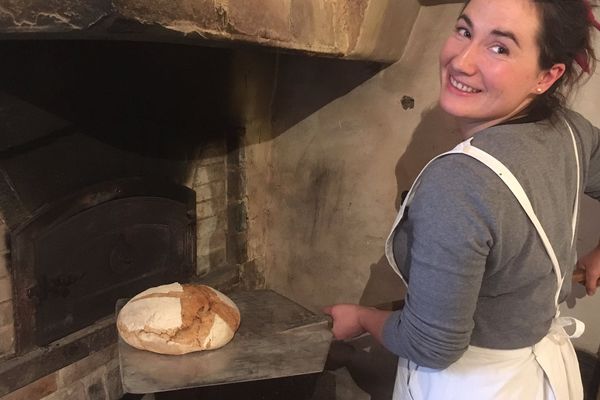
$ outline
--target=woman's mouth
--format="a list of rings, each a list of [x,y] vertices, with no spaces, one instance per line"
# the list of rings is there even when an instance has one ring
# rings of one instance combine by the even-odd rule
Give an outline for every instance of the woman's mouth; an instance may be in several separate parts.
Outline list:
[[[449,78],[450,84],[455,88],[460,91],[464,93],[478,93],[482,91],[477,89],[476,89],[464,84],[460,82],[455,79],[450,75]]]

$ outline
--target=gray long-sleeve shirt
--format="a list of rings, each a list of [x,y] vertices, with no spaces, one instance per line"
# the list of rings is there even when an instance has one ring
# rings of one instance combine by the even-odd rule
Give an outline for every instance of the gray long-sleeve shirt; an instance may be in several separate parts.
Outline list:
[[[396,229],[393,243],[395,261],[408,279],[408,290],[404,309],[393,314],[386,322],[383,333],[384,343],[391,351],[420,365],[431,368],[445,368],[458,359],[469,345],[499,349],[513,349],[533,345],[546,335],[555,313],[554,301],[556,282],[552,264],[533,225],[508,188],[488,167],[466,155],[454,154],[437,159],[426,169],[408,211],[407,219]],[[571,276],[576,259],[575,249],[571,249],[571,222],[576,186],[576,165],[571,136],[563,121],[543,121],[495,126],[475,134],[472,144],[493,155],[512,171],[523,187],[555,250],[563,275]],[[576,112],[566,111],[565,115],[574,130],[579,153],[582,186],[585,193],[600,201],[600,131]],[[566,279],[559,298],[563,301],[570,291],[570,279]]]

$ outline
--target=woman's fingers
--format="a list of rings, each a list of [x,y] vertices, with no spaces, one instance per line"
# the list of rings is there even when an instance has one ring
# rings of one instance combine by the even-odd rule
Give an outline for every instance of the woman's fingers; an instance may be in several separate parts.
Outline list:
[[[579,259],[573,275],[573,280],[585,285],[587,294],[591,296],[595,294],[599,285],[600,275],[600,245],[587,254]]]
[[[597,269],[590,268],[586,270],[585,285],[587,294],[590,296],[594,295],[597,289],[598,285],[598,281],[600,277],[600,271]]]
[[[586,272],[584,268],[583,268],[578,264],[573,272],[572,281],[576,283],[585,284],[586,276]]]
[[[326,314],[331,316],[333,321],[333,326],[331,330],[334,337],[339,340],[348,339],[364,332],[359,320],[358,319],[358,312],[360,306],[352,304],[335,304],[335,305],[323,307],[322,311]]]

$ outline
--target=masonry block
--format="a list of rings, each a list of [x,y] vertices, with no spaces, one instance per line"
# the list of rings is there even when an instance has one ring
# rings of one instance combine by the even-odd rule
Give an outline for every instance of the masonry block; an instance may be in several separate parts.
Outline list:
[[[333,2],[323,1],[292,0],[290,18],[290,28],[294,39],[300,42],[315,43],[329,47],[334,48],[336,44],[336,37],[334,28],[336,20],[335,5]]]
[[[201,220],[207,218],[212,217],[217,215],[225,209],[226,205],[226,201],[221,201],[205,200],[207,201],[198,202],[196,205],[196,216],[197,220]]]
[[[216,181],[225,181],[226,177],[225,168],[224,162],[217,163],[206,165],[202,165],[197,168],[195,172],[194,182],[193,187],[194,189],[202,185]]]
[[[58,390],[50,395],[43,398],[42,400],[88,400],[85,392],[85,388],[82,382],[78,381],[73,383],[69,386]]]
[[[56,378],[56,374],[51,374],[47,376],[37,380],[26,386],[8,394],[0,398],[0,400],[38,400],[53,393],[57,390]]]
[[[8,325],[12,325],[14,321],[13,310],[13,306],[12,301],[8,300],[1,303],[0,304],[0,327],[2,327]]]
[[[102,366],[90,374],[86,375],[82,380],[85,387],[85,391],[87,395],[88,400],[108,400],[108,394],[105,387],[104,378],[106,371],[106,367]]]
[[[59,387],[67,386],[74,382],[75,382],[94,371],[101,366],[105,365],[111,360],[115,359],[118,355],[117,350],[117,345],[115,344],[100,351],[93,353],[89,356],[78,361],[58,371],[58,381]]]
[[[236,0],[227,0],[231,7],[228,7],[228,16],[230,25],[238,32],[242,33],[249,36],[286,42],[291,42],[292,38],[290,33],[289,24],[291,8],[291,0],[244,0],[243,2]]]
[[[229,204],[228,209],[228,213],[229,231],[238,233],[247,231],[248,225],[247,208],[245,203],[240,201],[235,203]]]
[[[3,29],[14,29],[26,27],[42,29],[45,28],[57,30],[60,29],[82,29],[90,26],[109,13],[110,9],[110,2],[105,0],[92,0],[84,2],[69,0],[60,2],[34,1],[13,1],[2,3],[3,13],[12,18],[5,18],[0,19],[0,27]]]
[[[8,230],[6,225],[7,224],[0,220],[0,254],[3,254],[8,251]]]
[[[200,202],[208,200],[212,200],[219,201],[225,203],[226,201],[226,186],[225,182],[221,181],[216,181],[208,184],[202,185],[196,188],[195,187],[196,195],[196,201]]]
[[[11,281],[10,277],[6,276],[2,277],[4,278],[0,278],[0,302],[8,301],[8,300],[12,299],[12,288]]]
[[[262,268],[257,264],[253,261],[249,262],[241,266],[240,278],[242,283],[242,287],[249,290],[253,290],[260,289],[264,288],[266,284],[264,272]]]
[[[89,400],[107,400],[108,396],[105,388],[101,378],[97,378],[97,380],[92,383],[88,386],[86,390],[87,396]]]
[[[2,278],[6,277],[10,275],[8,268],[8,258],[9,254],[7,253],[1,253],[0,251],[0,278]]]
[[[228,263],[235,264],[242,264],[248,262],[247,240],[247,236],[245,232],[241,233],[237,233],[233,232],[228,234],[227,239],[227,259]]]
[[[198,276],[202,276],[210,271],[223,265],[226,263],[226,250],[225,247],[213,250],[209,254],[205,255],[201,255],[197,257],[197,266],[196,273]]]
[[[210,236],[214,234],[219,228],[223,229],[223,223],[219,223],[219,216],[215,216],[197,221],[196,230],[198,237],[203,236]]]
[[[0,327],[0,355],[8,354],[12,354],[14,351],[15,339],[15,335],[13,323],[2,327]]]
[[[217,249],[226,248],[226,234],[225,230],[217,231],[210,235],[198,236],[197,241],[197,256],[208,255],[213,251]]]
[[[227,154],[225,141],[224,139],[220,141],[216,141],[204,146],[198,150],[196,157],[199,166],[203,166],[218,163],[223,163],[226,155]]]
[[[108,400],[116,400],[120,399],[124,395],[123,390],[120,372],[118,360],[117,358],[106,365],[106,371],[105,382],[106,388],[108,395]]]

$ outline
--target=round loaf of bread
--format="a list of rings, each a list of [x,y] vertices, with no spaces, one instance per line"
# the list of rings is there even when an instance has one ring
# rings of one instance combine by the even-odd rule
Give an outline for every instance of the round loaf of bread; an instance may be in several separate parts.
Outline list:
[[[222,347],[232,339],[240,323],[240,311],[231,299],[219,291],[204,285],[172,283],[148,289],[133,297],[120,311],[117,318],[117,329],[122,339],[133,347],[158,353],[176,355]]]

